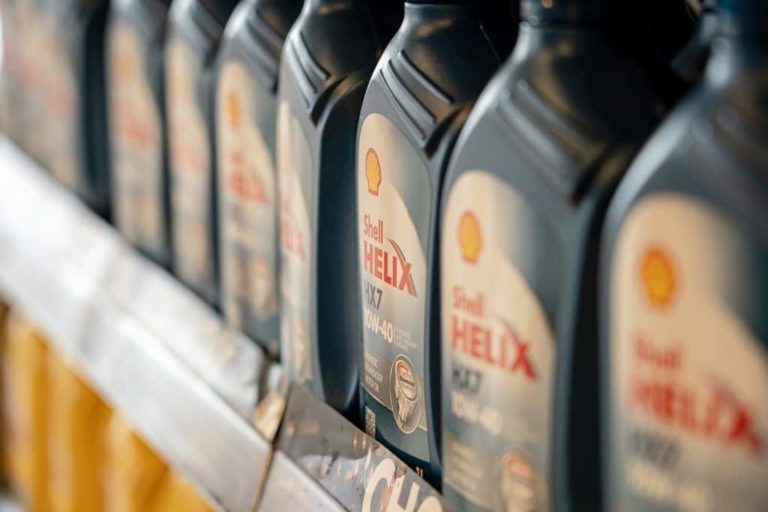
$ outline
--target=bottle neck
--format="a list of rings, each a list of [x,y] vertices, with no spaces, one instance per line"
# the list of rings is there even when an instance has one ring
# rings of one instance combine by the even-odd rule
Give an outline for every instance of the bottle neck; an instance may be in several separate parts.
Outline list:
[[[395,0],[306,0],[306,4],[310,5],[315,9],[325,8],[334,10],[360,6],[375,6],[380,3],[384,4],[389,3],[395,3]]]
[[[438,18],[442,19],[458,17],[470,21],[475,22],[479,19],[481,0],[452,1],[422,1],[410,0],[405,2],[404,15],[404,24],[409,24],[423,22],[433,22]]]
[[[200,4],[204,11],[217,22],[224,25],[237,5],[237,0],[200,0]]]
[[[551,24],[597,24],[607,17],[612,6],[614,0],[521,0],[521,19],[533,26]]]

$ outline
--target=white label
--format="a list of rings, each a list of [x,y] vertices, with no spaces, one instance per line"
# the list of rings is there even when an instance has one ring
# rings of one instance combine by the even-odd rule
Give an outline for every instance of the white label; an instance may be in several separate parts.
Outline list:
[[[109,94],[112,154],[112,180],[115,223],[128,240],[150,252],[154,256],[161,257],[165,250],[163,195],[163,162],[161,132],[162,124],[155,99],[147,79],[146,47],[134,28],[121,23],[112,28],[110,44],[109,75],[110,81]]]
[[[275,117],[274,100],[268,91],[255,87],[254,81],[244,66],[237,62],[227,62],[222,69],[217,90],[217,118],[221,262],[222,274],[222,296],[225,315],[232,324],[265,342],[273,341],[277,334],[275,328],[265,329],[263,322],[277,317],[277,211],[273,155],[266,143],[258,121],[266,116]],[[265,129],[274,129],[274,122],[265,119]]]
[[[311,199],[309,195],[311,190],[312,164],[309,143],[299,123],[287,102],[283,101],[279,104],[278,125],[278,158],[280,201],[281,243],[281,357],[290,376],[300,384],[312,381],[314,374],[312,349],[315,332],[310,312],[310,290],[312,248]]]
[[[181,279],[206,296],[213,294],[213,251],[211,240],[210,214],[211,210],[211,161],[209,143],[199,90],[202,72],[200,59],[188,45],[178,40],[172,40],[167,48],[166,75],[167,85],[166,89],[169,126],[171,184],[172,224],[175,269]]]
[[[624,223],[615,248],[612,285],[611,346],[612,411],[611,458],[613,465],[610,509],[711,511],[718,510],[760,511],[768,509],[768,446],[768,410],[765,406],[768,376],[765,346],[755,336],[747,322],[747,311],[739,311],[739,306],[765,296],[765,290],[756,290],[748,275],[759,275],[755,264],[765,264],[765,257],[754,258],[755,248],[738,235],[738,231],[703,203],[676,194],[654,195],[635,206]]]
[[[429,457],[426,433],[428,426],[424,391],[425,321],[427,267],[426,256],[431,197],[426,165],[417,152],[391,121],[378,114],[371,114],[364,121],[358,143],[357,182],[358,214],[363,337],[364,349],[363,386],[373,400],[367,406],[384,408],[377,413],[376,429],[378,434],[410,454],[426,461]]]
[[[547,318],[538,298],[515,263],[515,255],[525,252],[528,231],[520,228],[522,219],[531,215],[529,206],[518,193],[498,177],[483,171],[470,171],[462,174],[450,191],[441,231],[441,296],[444,411],[443,454],[445,486],[479,509],[537,511],[549,509],[549,472],[554,374],[555,341]]]

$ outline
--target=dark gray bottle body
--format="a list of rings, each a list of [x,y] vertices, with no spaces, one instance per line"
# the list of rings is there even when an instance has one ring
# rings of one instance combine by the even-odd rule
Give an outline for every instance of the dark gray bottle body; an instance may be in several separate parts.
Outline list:
[[[443,180],[451,151],[474,102],[506,55],[513,38],[506,39],[507,48],[490,42],[498,39],[482,18],[481,2],[406,3],[405,20],[379,62],[365,96],[359,127],[357,164],[358,240],[363,351],[361,385],[366,430],[439,488],[440,482],[439,434],[440,385],[438,314],[437,214]],[[513,27],[511,18],[508,25],[494,19],[495,27]]]
[[[229,322],[252,338],[275,357],[279,351],[279,233],[276,152],[277,90],[279,67],[284,39],[300,11],[303,3],[299,0],[248,0],[240,4],[227,25],[218,58],[215,97],[216,125],[219,252],[222,311]]]
[[[360,333],[354,183],[355,140],[364,92],[377,61],[401,18],[400,2],[339,1],[307,0],[286,41],[280,70],[277,134],[281,237],[281,334],[280,355],[289,376],[305,386],[356,423],[359,411],[359,375]]]
[[[174,0],[171,4],[165,54],[166,105],[168,122],[170,185],[171,237],[173,256],[173,271],[178,278],[212,306],[219,308],[218,264],[217,260],[218,234],[216,219],[215,141],[213,131],[213,88],[215,57],[226,22],[237,3],[237,0]]]
[[[616,194],[605,225],[601,295],[604,393],[603,397],[606,508],[648,511],[694,507],[711,510],[762,510],[768,507],[765,406],[768,321],[764,308],[768,286],[768,182],[766,178],[768,129],[768,78],[766,74],[768,10],[763,2],[721,1],[722,18],[703,80],[663,124],[639,155]],[[648,481],[675,482],[675,492],[649,493]]]
[[[631,160],[663,115],[668,103],[655,86],[653,76],[610,36],[600,17],[600,4],[556,2],[551,10],[536,2],[524,2],[524,16],[514,53],[480,98],[460,138],[446,180],[441,213],[442,374],[444,491],[453,502],[475,511],[509,506],[599,511],[599,435],[597,363],[597,282],[600,229],[610,196]]]
[[[112,218],[115,225],[130,242],[160,265],[170,269],[171,259],[168,152],[165,108],[164,49],[169,0],[135,0],[113,3],[110,13],[107,40],[107,78],[110,119],[110,156],[112,172]]]

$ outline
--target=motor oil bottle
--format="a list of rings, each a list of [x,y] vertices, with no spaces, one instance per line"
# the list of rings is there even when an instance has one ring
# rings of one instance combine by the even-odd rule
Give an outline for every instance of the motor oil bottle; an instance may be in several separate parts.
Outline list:
[[[0,5],[0,30],[2,34],[2,50],[0,60],[0,128],[7,137],[18,143],[21,138],[21,126],[23,114],[22,105],[23,97],[21,93],[21,62],[20,55],[22,43],[18,17],[18,0],[1,0]]]
[[[363,95],[377,61],[402,18],[402,3],[395,0],[306,0],[301,14],[288,35],[283,51],[279,83],[277,132],[281,252],[280,315],[281,355],[287,376],[304,385],[354,422],[359,414],[359,297],[356,268],[357,256],[354,180],[356,135]]]
[[[442,368],[442,452],[444,493],[451,501],[468,510],[599,510],[599,464],[596,296],[599,234],[609,197],[633,157],[666,111],[665,95],[658,93],[655,77],[620,44],[611,14],[619,2],[582,0],[523,0],[520,30],[514,53],[481,96],[458,142],[445,183],[440,223]]]
[[[3,130],[18,146],[39,161],[43,160],[41,152],[35,154],[30,150],[36,140],[28,137],[29,127],[32,123],[31,115],[44,110],[44,93],[41,72],[46,53],[39,59],[30,59],[26,57],[36,50],[41,51],[40,43],[43,24],[42,8],[32,0],[3,0],[2,7],[3,52],[2,59],[2,83],[4,119]],[[39,147],[43,142],[39,137],[36,141]]]
[[[768,510],[768,410],[765,406],[765,391],[768,387],[768,318],[764,309],[768,287],[768,109],[768,3],[761,0],[721,0],[718,32],[703,80],[663,124],[637,158],[617,193],[606,221],[602,291],[606,425],[604,438],[607,466],[604,472],[607,510]]]
[[[437,215],[441,187],[451,150],[474,102],[507,53],[505,48],[495,47],[481,15],[482,1],[406,1],[404,22],[380,60],[367,90],[360,118],[357,163],[358,239],[364,370],[361,381],[366,430],[435,484],[439,481],[438,443],[439,371],[437,358],[439,337],[435,315],[437,264]],[[507,30],[514,34],[511,18]]]
[[[111,413],[109,408],[58,352],[51,350],[48,359],[49,396],[48,401],[48,479],[50,501],[58,512],[98,512],[105,509],[104,483],[108,464],[107,426]]]
[[[215,172],[213,125],[213,88],[215,57],[225,24],[237,4],[237,0],[173,0],[171,7],[165,57],[166,75],[166,106],[168,111],[171,222],[173,269],[178,278],[210,304],[218,306],[218,281]]]
[[[169,184],[164,87],[164,52],[166,24],[170,0],[125,0],[112,3],[107,41],[108,63],[108,88],[112,177],[112,213],[114,223],[126,239],[162,266],[169,267],[171,262]]]
[[[49,351],[47,342],[36,328],[18,312],[14,310],[8,314],[5,329],[2,365],[3,419],[4,444],[6,448],[8,474],[12,489],[26,510],[48,510],[50,505],[48,489],[48,459],[47,455],[49,418],[47,403],[49,394],[47,363]]]
[[[3,20],[4,39],[8,40],[8,48],[4,52],[3,73],[7,79],[5,91],[9,94],[8,105],[10,120],[9,133],[17,144],[34,159],[47,166],[45,147],[51,138],[48,133],[56,128],[42,122],[48,108],[49,98],[46,75],[50,70],[47,61],[54,58],[50,55],[51,45],[47,42],[53,40],[51,27],[52,23],[44,4],[35,0],[7,0],[9,7]],[[65,75],[62,80],[62,96],[67,92],[72,90],[71,84],[70,75]]]
[[[279,350],[279,314],[278,303],[279,265],[278,204],[276,155],[277,82],[283,43],[303,4],[302,0],[245,0],[236,10],[226,28],[219,56],[216,96],[216,116],[219,243],[222,309],[229,323],[244,332],[275,356]]]
[[[43,137],[45,141],[45,163],[56,178],[74,191],[98,214],[109,218],[110,181],[104,53],[105,31],[109,0],[57,0],[44,3],[46,12],[45,46],[47,54],[45,61],[44,78],[47,100],[43,134],[33,133],[32,137]],[[26,58],[38,58],[36,54]]]

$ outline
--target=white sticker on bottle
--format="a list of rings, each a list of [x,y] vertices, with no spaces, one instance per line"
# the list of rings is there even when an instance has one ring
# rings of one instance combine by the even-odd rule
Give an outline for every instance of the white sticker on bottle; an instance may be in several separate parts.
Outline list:
[[[426,258],[431,197],[426,164],[406,138],[391,121],[379,114],[371,114],[364,120],[358,143],[357,179],[359,260],[360,264],[364,359],[362,383],[370,399],[366,405],[376,413],[376,433],[410,454],[427,462],[429,456],[427,435],[428,422],[425,395],[425,321],[427,270]]]
[[[551,417],[554,392],[555,342],[548,318],[540,302],[515,261],[528,241],[525,229],[519,229],[523,219],[531,215],[528,203],[503,180],[488,172],[469,171],[462,174],[450,190],[441,230],[441,309],[444,407],[443,414],[443,448],[444,482],[448,496],[457,492],[462,506],[474,510],[505,510],[542,511],[550,509],[549,488],[552,424]]]
[[[108,66],[112,161],[112,194],[114,218],[117,227],[129,241],[148,251],[153,257],[162,258],[166,250],[165,217],[164,213],[163,184],[162,124],[156,100],[148,81],[147,47],[134,28],[124,23],[114,25],[110,33]]]
[[[222,67],[217,89],[217,116],[220,242],[222,277],[222,302],[225,315],[232,324],[276,351],[278,318],[277,261],[278,256],[276,182],[273,151],[265,139],[264,130],[275,130],[275,100],[272,94],[258,85],[242,63],[235,60],[225,63]]]
[[[683,195],[656,194],[644,199],[631,210],[622,227],[614,249],[611,288],[610,344],[612,381],[610,454],[612,465],[609,509],[653,511],[676,510],[703,512],[722,510],[757,511],[768,509],[768,410],[765,406],[768,378],[765,341],[758,338],[753,328],[765,321],[760,312],[767,292],[750,278],[766,275],[766,255],[708,205]]]
[[[312,163],[310,146],[299,122],[286,101],[282,101],[279,106],[278,121],[278,159],[280,202],[281,274],[281,340],[280,353],[286,369],[291,378],[302,384],[311,382],[315,374],[313,352],[315,330],[312,323],[311,310],[311,277],[313,252],[311,215],[313,202],[311,197]]]
[[[181,279],[210,300],[214,292],[214,272],[211,217],[211,164],[210,145],[202,103],[201,82],[202,66],[201,57],[187,44],[179,40],[171,40],[168,44],[166,59],[166,91],[169,127],[172,222],[172,235],[175,271]]]

